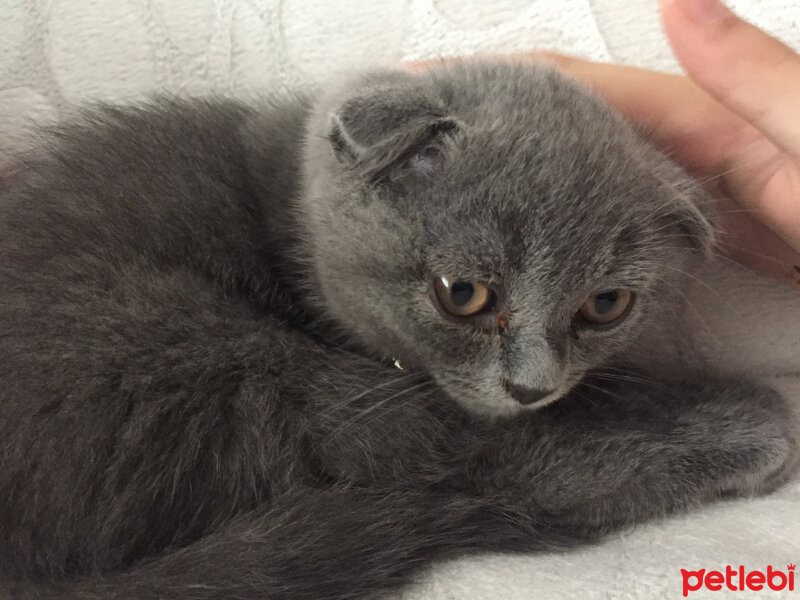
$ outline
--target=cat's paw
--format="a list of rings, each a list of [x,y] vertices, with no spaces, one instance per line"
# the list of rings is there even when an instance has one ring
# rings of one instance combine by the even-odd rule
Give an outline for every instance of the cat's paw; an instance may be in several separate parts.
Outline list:
[[[719,411],[719,444],[716,449],[722,458],[732,461],[732,469],[722,468],[718,473],[723,476],[716,482],[709,482],[718,494],[725,497],[759,495],[772,492],[800,474],[800,425],[798,412],[787,399],[775,391],[763,385],[737,382],[726,387],[724,401],[714,408]],[[699,426],[705,425],[701,419]]]
[[[778,434],[781,441],[776,444],[774,456],[769,460],[761,478],[757,482],[752,490],[752,494],[764,494],[772,492],[800,476],[800,422],[798,410],[789,411],[788,418],[781,422]]]
[[[700,384],[678,383],[668,386],[627,385],[615,388],[620,400],[604,404],[599,402],[584,416],[578,411],[571,415],[570,430],[563,429],[548,449],[539,448],[540,475],[531,488],[539,508],[551,523],[608,530],[692,508],[704,503],[725,498],[757,495],[772,491],[796,475],[800,466],[800,442],[796,416],[788,400],[766,386],[736,380],[710,379]]]

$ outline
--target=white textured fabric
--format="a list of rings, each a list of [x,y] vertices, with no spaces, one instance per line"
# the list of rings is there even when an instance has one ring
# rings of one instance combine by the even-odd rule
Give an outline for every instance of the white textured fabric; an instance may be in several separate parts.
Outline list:
[[[128,99],[156,90],[195,94],[209,91],[242,96],[277,87],[289,87],[361,65],[444,55],[550,48],[598,59],[674,71],[678,70],[657,23],[656,0],[3,0],[0,15],[0,163],[5,152],[25,146],[24,124],[51,119],[72,103],[90,98]],[[718,569],[729,563],[754,569],[800,562],[800,483],[768,497],[715,505],[691,515],[648,526],[599,546],[563,555],[478,557],[438,566],[416,587],[403,594],[404,600],[463,600],[601,598],[639,599],[680,597],[682,569]],[[696,330],[709,332],[699,350],[718,365],[736,372],[747,371],[766,377],[795,399],[800,399],[800,298],[751,276],[723,269],[708,279],[715,292],[700,284],[689,294],[697,308]],[[800,49],[800,0],[736,0],[735,9]],[[757,597],[800,597],[800,593],[766,592]],[[717,598],[726,592],[698,592],[689,597]],[[729,593],[736,598],[756,597],[754,592]]]

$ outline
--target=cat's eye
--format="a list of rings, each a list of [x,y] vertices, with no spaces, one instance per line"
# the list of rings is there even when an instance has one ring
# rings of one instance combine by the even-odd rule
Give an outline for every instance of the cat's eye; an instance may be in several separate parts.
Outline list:
[[[491,306],[494,300],[494,295],[491,289],[481,283],[470,280],[451,279],[444,277],[434,279],[433,286],[434,295],[440,306],[446,313],[458,317],[465,317],[477,314]]]
[[[580,317],[586,322],[595,325],[607,325],[619,320],[627,315],[634,299],[634,295],[631,291],[623,289],[616,289],[597,293],[588,298],[586,302],[582,305],[579,311]]]

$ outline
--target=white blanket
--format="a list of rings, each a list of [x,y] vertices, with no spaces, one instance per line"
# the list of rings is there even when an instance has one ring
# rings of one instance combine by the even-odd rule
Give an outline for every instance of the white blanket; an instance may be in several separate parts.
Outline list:
[[[154,89],[197,94],[211,91],[244,96],[323,77],[336,70],[431,56],[548,48],[599,59],[674,71],[678,70],[659,28],[655,0],[150,0],[4,0],[0,20],[0,163],[6,151],[26,145],[21,128],[28,120],[47,121],[72,103],[90,98],[123,99],[140,96]],[[800,564],[800,482],[767,497],[716,505],[690,515],[647,526],[596,547],[563,555],[513,556],[496,555],[455,561],[435,568],[403,599],[514,600],[573,598],[680,598],[682,588],[680,569],[723,569],[726,564],[764,570],[768,564],[784,570],[789,562]],[[712,330],[714,341],[700,349],[712,362],[736,372],[747,371],[767,378],[800,403],[800,297],[745,274],[723,269],[711,283],[719,295],[698,284],[690,295],[699,311],[694,331]],[[739,0],[733,4],[741,13],[800,49],[800,0]],[[800,592],[766,592],[757,597],[800,597]],[[689,597],[716,598],[727,592],[695,592]],[[756,597],[754,592],[728,592],[734,598]]]

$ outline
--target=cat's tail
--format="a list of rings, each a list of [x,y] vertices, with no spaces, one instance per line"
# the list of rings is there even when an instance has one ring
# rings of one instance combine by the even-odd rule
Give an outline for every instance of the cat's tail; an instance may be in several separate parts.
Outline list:
[[[433,561],[481,550],[562,550],[584,541],[536,522],[532,517],[509,511],[485,498],[400,492],[382,495],[359,489],[338,489],[290,494],[268,509],[244,515],[215,533],[191,545],[138,565],[128,572],[44,588],[38,587],[21,590],[12,598],[41,599],[153,600],[166,598],[178,600],[245,599],[290,600],[350,600],[379,597],[410,582],[419,569]]]

